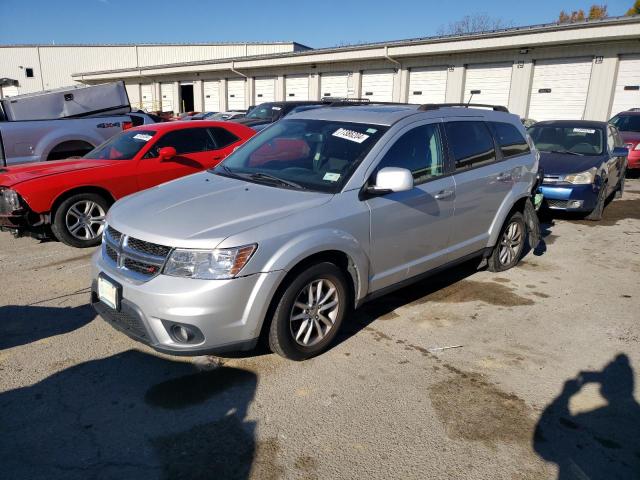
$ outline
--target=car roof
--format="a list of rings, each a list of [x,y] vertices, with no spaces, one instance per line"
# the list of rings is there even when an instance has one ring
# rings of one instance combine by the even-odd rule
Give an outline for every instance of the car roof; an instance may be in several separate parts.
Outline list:
[[[605,128],[609,123],[602,121],[578,120],[550,120],[546,121],[541,121],[536,123],[533,127],[554,125],[561,126],[583,127],[588,128]]]
[[[485,109],[443,106],[426,110],[419,110],[420,105],[412,104],[372,104],[367,105],[349,106],[336,106],[308,110],[290,115],[286,119],[305,119],[372,124],[390,126],[403,119],[415,115],[419,115],[423,118],[480,117],[487,120],[504,121],[506,117],[514,123],[521,124],[518,116],[509,113]]]
[[[174,121],[142,125],[129,129],[134,131],[138,131],[142,130],[147,131],[155,131],[159,133],[164,133],[162,132],[192,128],[216,127],[229,128],[229,122],[216,121],[204,120],[202,121],[194,122]]]
[[[613,116],[636,116],[640,115],[640,110],[629,110],[627,111],[623,111],[616,114]]]

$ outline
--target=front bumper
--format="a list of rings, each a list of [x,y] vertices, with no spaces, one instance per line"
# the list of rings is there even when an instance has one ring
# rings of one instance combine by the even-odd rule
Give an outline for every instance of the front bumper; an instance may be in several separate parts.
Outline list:
[[[279,271],[250,275],[227,280],[198,280],[159,275],[145,282],[140,282],[127,277],[102,260],[101,250],[94,255],[91,302],[100,316],[117,329],[134,339],[162,352],[177,355],[195,355],[212,354],[252,349],[256,344],[272,297],[284,273]],[[121,285],[120,310],[114,310],[98,299],[97,280],[100,274]],[[200,333],[196,343],[179,342],[170,332],[173,325],[191,326]]]
[[[45,238],[49,236],[47,220],[43,216],[35,214],[29,210],[23,210],[19,212],[5,213],[0,213],[0,231],[6,231],[10,232],[16,236],[21,236],[28,235],[37,238]]]
[[[543,206],[552,210],[559,210],[579,212],[589,212],[594,209],[598,198],[599,188],[591,184],[587,185],[555,185],[543,184],[540,189],[544,196]]]

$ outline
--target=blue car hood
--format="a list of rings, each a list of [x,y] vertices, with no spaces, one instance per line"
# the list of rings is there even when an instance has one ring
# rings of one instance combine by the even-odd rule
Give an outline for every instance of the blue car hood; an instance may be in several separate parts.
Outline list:
[[[545,175],[561,175],[584,172],[594,167],[599,168],[603,161],[605,161],[606,156],[581,156],[559,153],[550,153],[540,152],[540,165]]]

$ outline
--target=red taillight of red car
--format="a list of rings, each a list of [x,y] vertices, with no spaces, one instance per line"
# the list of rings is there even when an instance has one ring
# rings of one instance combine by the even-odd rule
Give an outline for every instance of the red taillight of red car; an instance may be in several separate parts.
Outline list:
[[[130,121],[123,121],[122,124],[122,131],[127,130],[133,127],[133,123]]]

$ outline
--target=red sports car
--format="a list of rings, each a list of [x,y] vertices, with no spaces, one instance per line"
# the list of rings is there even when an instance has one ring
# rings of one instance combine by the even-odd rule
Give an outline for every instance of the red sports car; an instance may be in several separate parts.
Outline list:
[[[139,126],[116,135],[80,159],[64,160],[10,167],[0,167],[0,230],[9,230],[18,236],[26,234],[45,239],[51,232],[60,241],[73,247],[90,247],[100,243],[106,212],[115,201],[132,193],[215,166],[238,146],[256,133],[251,128],[231,122],[202,121],[197,123],[175,122]]]

